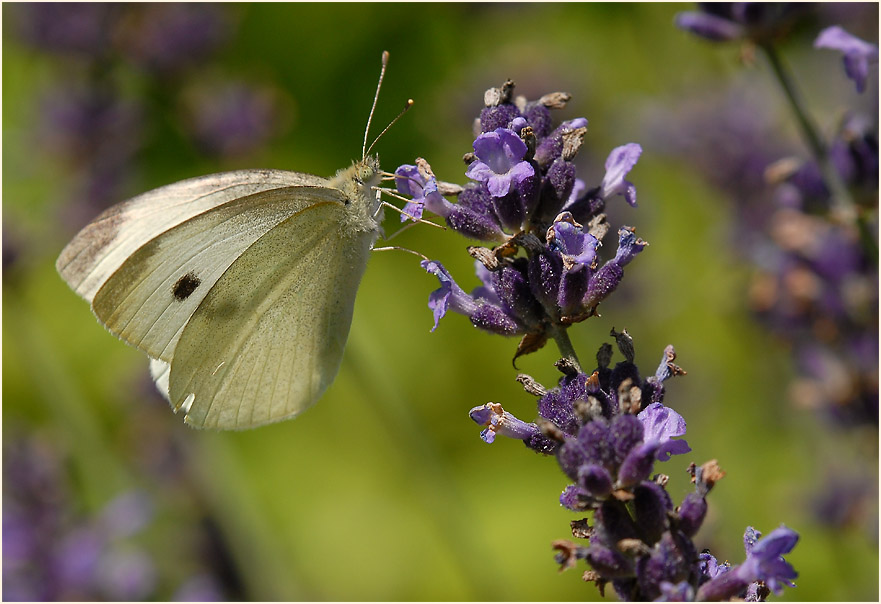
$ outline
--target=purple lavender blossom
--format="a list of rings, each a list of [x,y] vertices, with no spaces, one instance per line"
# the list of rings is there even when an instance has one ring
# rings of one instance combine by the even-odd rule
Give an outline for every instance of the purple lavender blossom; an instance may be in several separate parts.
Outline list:
[[[799,575],[782,556],[793,549],[799,538],[795,531],[782,525],[761,539],[761,534],[751,527],[747,528],[744,539],[747,558],[743,564],[732,567],[726,572],[720,574],[703,584],[698,591],[697,596],[699,600],[724,600],[736,597],[744,597],[749,592],[756,595],[763,586],[777,595],[781,594],[784,586],[796,587],[792,580]]]
[[[395,180],[397,191],[412,198],[404,207],[401,216],[401,223],[408,219],[415,220],[421,219],[423,211],[426,207],[432,212],[446,218],[452,210],[452,205],[439,193],[437,179],[433,175],[429,176],[421,173],[416,165],[405,164],[398,167],[395,171]]]
[[[675,25],[681,29],[713,42],[724,42],[738,40],[749,40],[759,44],[766,43],[778,37],[788,30],[796,19],[805,11],[805,7],[798,3],[764,3],[752,2],[730,3],[725,2],[713,3],[697,3],[700,10],[678,13],[674,20]]]
[[[513,83],[508,82],[500,89],[490,89],[485,96],[486,106],[480,114],[480,133],[473,145],[474,153],[468,155],[469,166],[466,175],[474,181],[456,191],[457,203],[438,202],[428,209],[443,217],[452,229],[470,238],[488,242],[504,243],[525,232],[546,229],[569,200],[584,189],[584,181],[576,188],[578,181],[572,161],[581,146],[588,121],[582,117],[568,120],[553,129],[551,109],[563,107],[570,96],[564,93],[546,95],[537,101],[518,104],[512,102]],[[574,218],[589,220],[602,210],[595,204],[582,204],[589,207]]]
[[[686,426],[684,418],[673,410],[657,402],[651,404],[638,414],[637,418],[642,422],[645,432],[645,443],[657,442],[659,446],[656,453],[656,458],[660,461],[666,461],[673,455],[688,453],[692,450],[684,440],[673,440],[673,438],[685,435]]]
[[[564,212],[555,221],[547,235],[548,244],[550,249],[560,253],[565,265],[571,269],[577,267],[589,267],[596,257],[596,250],[600,243],[597,238],[584,230],[582,226],[576,223],[570,213]]]
[[[518,185],[535,174],[534,168],[527,162],[523,160],[527,150],[526,144],[511,129],[499,128],[492,132],[481,134],[474,142],[474,152],[478,159],[469,166],[465,176],[481,182],[485,182],[492,197],[503,197],[508,194],[512,187]]]
[[[629,205],[636,208],[636,190],[634,185],[624,179],[637,162],[642,152],[641,146],[635,142],[615,148],[610,154],[605,164],[606,172],[602,182],[600,196],[605,199],[618,194],[622,194]]]
[[[554,454],[564,474],[574,483],[564,488],[558,503],[574,512],[594,511],[592,525],[586,519],[573,524],[573,536],[590,539],[588,548],[562,540],[554,543],[561,568],[569,568],[581,558],[593,568],[584,576],[602,588],[610,582],[621,600],[689,601],[738,597],[764,600],[764,589],[779,594],[784,585],[792,586],[795,570],[781,557],[794,547],[798,535],[782,527],[763,540],[753,531],[746,532],[747,560],[740,566],[721,564],[709,553],[699,554],[692,540],[707,514],[706,495],[724,474],[713,461],[690,469],[696,486],[676,508],[664,488],[665,479],[651,478],[655,462],[691,451],[685,441],[673,439],[685,434],[684,418],[656,401],[643,406],[643,391],[663,399],[664,381],[685,371],[673,364],[675,352],[667,346],[656,374],[642,382],[633,360],[632,341],[626,332],[612,332],[626,359],[610,369],[610,348],[605,344],[597,354],[598,367],[591,375],[564,373],[557,388],[548,390],[527,376],[518,377],[530,393],[541,394],[538,403],[539,420],[529,424],[506,412],[498,402],[471,408],[470,417],[482,428],[481,439],[491,444],[499,435],[522,441],[529,448],[544,454]]]
[[[470,317],[477,309],[479,305],[457,285],[448,271],[439,262],[431,261],[424,261],[420,264],[426,271],[438,277],[441,285],[439,289],[432,292],[429,298],[429,308],[433,311],[434,319],[434,325],[431,331],[436,329],[441,318],[445,316],[448,308]]]
[[[694,11],[687,11],[676,14],[674,24],[679,28],[697,35],[711,41],[729,41],[744,37],[744,27],[740,24],[713,14]]]
[[[69,165],[74,175],[73,201],[64,208],[67,218],[64,222],[72,228],[80,226],[118,199],[123,193],[131,172],[130,166],[136,154],[144,144],[143,125],[146,109],[137,101],[122,97],[102,86],[90,86],[74,81],[61,81],[43,93],[40,102],[43,118],[34,136],[47,152]]]
[[[819,144],[825,158],[803,159],[795,146],[783,145],[765,134],[774,125],[765,114],[774,104],[774,97],[750,98],[736,92],[702,108],[690,104],[680,120],[653,119],[652,124],[671,124],[663,139],[668,148],[680,147],[699,168],[736,202],[738,224],[732,239],[757,267],[749,292],[749,306],[765,328],[791,346],[799,376],[790,383],[790,398],[798,407],[813,409],[839,426],[864,424],[878,426],[878,345],[862,345],[866,334],[878,334],[877,299],[878,284],[876,243],[866,243],[877,236],[861,236],[854,224],[830,218],[841,190],[834,197],[827,177],[835,173],[860,212],[877,205],[878,175],[877,129],[873,121],[854,113],[846,114],[835,137]],[[814,46],[834,47],[851,56],[855,64],[877,59],[877,49],[837,28],[827,28]]]
[[[870,65],[878,63],[878,46],[867,42],[851,34],[839,26],[830,26],[820,32],[814,43],[814,48],[828,48],[842,52],[844,66],[847,77],[855,82],[858,93],[864,93],[869,73]]]
[[[425,260],[421,266],[441,282],[428,299],[436,324],[451,309],[468,317],[474,325],[492,333],[523,336],[514,357],[536,350],[553,338],[564,357],[556,365],[563,375],[551,390],[523,374],[517,378],[537,401],[537,420],[524,422],[493,401],[470,409],[484,443],[494,443],[499,435],[521,441],[530,450],[554,457],[570,483],[559,497],[559,503],[573,512],[593,512],[592,525],[586,518],[572,523],[573,537],[590,539],[587,547],[559,539],[553,545],[562,569],[584,560],[593,568],[583,576],[603,590],[610,583],[621,600],[699,600],[703,583],[735,579],[739,596],[762,595],[760,581],[787,581],[788,573],[771,556],[791,545],[773,539],[765,554],[759,550],[738,575],[709,556],[700,557],[693,540],[708,514],[706,495],[724,474],[714,462],[688,467],[696,487],[676,507],[665,488],[667,476],[654,473],[656,463],[691,450],[684,439],[686,420],[663,403],[668,378],[686,373],[676,364],[673,346],[666,347],[655,373],[644,379],[634,361],[634,342],[626,330],[610,332],[625,359],[611,367],[612,345],[600,346],[593,372],[584,372],[565,333],[572,324],[595,315],[596,306],[620,285],[624,268],[648,245],[627,226],[619,230],[616,255],[601,265],[596,252],[609,227],[603,212],[607,198],[620,194],[635,208],[635,187],[624,179],[639,157],[642,148],[635,143],[616,148],[606,161],[606,177],[592,190],[576,177],[572,159],[582,144],[587,122],[582,117],[552,128],[549,109],[569,95],[550,95],[537,103],[511,102],[512,83],[487,91],[479,122],[479,132],[468,176],[478,181],[458,190],[457,204],[434,198],[437,211],[454,230],[473,238],[501,243],[494,249],[470,247],[480,284],[469,296],[438,261]],[[431,210],[427,198],[440,190],[426,164],[398,168],[398,190]]]
[[[469,414],[472,420],[479,425],[487,426],[481,433],[481,439],[488,443],[494,442],[496,434],[520,440],[527,440],[539,434],[540,430],[536,424],[529,424],[520,420],[503,409],[499,403],[488,403],[484,405],[472,408]]]
[[[467,297],[438,262],[422,265],[440,279],[442,288],[431,294],[429,305],[435,317],[435,328],[448,308],[468,316],[474,325],[492,333],[523,336],[516,356],[542,348],[553,325],[564,328],[595,315],[597,305],[619,286],[625,266],[647,245],[626,226],[620,233],[617,255],[600,267],[596,251],[609,228],[603,212],[607,198],[621,193],[631,205],[636,205],[635,186],[624,179],[642,153],[639,144],[628,144],[613,150],[606,163],[606,174],[601,184],[590,190],[576,176],[572,161],[583,142],[588,120],[578,117],[552,128],[549,108],[562,106],[569,96],[560,92],[544,96],[539,102],[514,105],[509,98],[514,84],[508,81],[502,88],[486,91],[487,108],[481,114],[481,132],[474,143],[475,156],[466,174],[476,181],[460,188],[444,183],[444,190],[458,197],[456,204],[446,200],[430,167],[423,159],[396,169],[397,190],[410,198],[403,214],[420,217],[423,208],[444,217],[450,227],[469,237],[503,244],[495,250],[473,251],[483,265],[477,269],[484,285]],[[524,249],[526,257],[517,256],[517,249]],[[487,123],[497,126],[488,131]]]

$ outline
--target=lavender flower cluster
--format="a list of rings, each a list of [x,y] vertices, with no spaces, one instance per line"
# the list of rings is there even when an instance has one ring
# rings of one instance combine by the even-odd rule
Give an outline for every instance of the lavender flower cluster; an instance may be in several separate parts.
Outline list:
[[[701,4],[701,11],[680,13],[675,21],[679,27],[713,41],[745,41],[764,50],[782,83],[814,157],[806,159],[790,156],[773,161],[769,157],[763,167],[765,191],[732,189],[739,195],[743,236],[751,240],[749,247],[758,270],[749,291],[751,308],[770,330],[791,342],[800,376],[791,389],[792,398],[802,407],[815,409],[842,425],[878,427],[878,317],[877,228],[870,225],[877,220],[879,154],[876,121],[870,116],[852,112],[845,113],[833,139],[824,142],[809,117],[792,79],[777,56],[774,43],[786,34],[793,18],[807,10],[804,6],[744,3]],[[878,48],[836,25],[824,28],[815,38],[814,47],[841,52],[845,75],[854,82],[857,92],[864,92],[871,73],[877,71]],[[762,151],[753,146],[747,151],[754,156]],[[756,208],[758,197],[767,207]]]
[[[737,133],[721,158],[715,146],[705,144],[696,149],[708,175],[736,199],[738,223],[737,248],[746,251],[755,268],[748,294],[749,307],[764,327],[789,344],[797,374],[789,386],[789,397],[797,407],[811,410],[834,427],[847,429],[859,439],[866,434],[869,450],[877,452],[878,404],[878,203],[879,163],[877,123],[877,91],[864,104],[874,108],[845,110],[837,127],[826,124],[816,127],[794,77],[781,58],[777,47],[785,40],[793,21],[815,7],[744,3],[700,5],[701,10],[678,14],[677,26],[712,42],[733,41],[762,51],[777,80],[809,151],[769,149],[766,136],[748,140]],[[824,472],[835,477],[825,482],[815,504],[818,521],[833,527],[863,526],[874,540],[877,532],[877,471],[856,468],[845,478],[832,466]],[[850,78],[858,94],[865,96],[870,79],[877,78],[878,46],[850,33],[841,25],[828,25],[815,35],[813,47],[824,53],[830,50],[840,53],[844,72],[821,75],[841,82]],[[750,165],[759,177],[748,187],[732,186],[725,167]],[[835,18],[872,7],[851,4]],[[717,106],[714,114],[730,119],[733,114]],[[688,119],[684,125],[686,137],[695,124]],[[739,133],[751,130],[741,122],[735,130]],[[740,151],[740,157],[730,158],[732,147]],[[821,134],[825,130],[834,133],[829,139]],[[848,498],[829,494],[849,492]],[[860,21],[859,15],[850,15],[854,22]]]
[[[580,117],[553,127],[550,110],[563,107],[570,97],[564,93],[549,94],[535,102],[513,99],[513,82],[506,82],[502,87],[488,90],[473,153],[465,155],[471,183],[463,187],[438,181],[425,159],[398,168],[395,173],[398,192],[413,198],[404,209],[401,220],[420,218],[424,209],[444,218],[449,227],[471,239],[501,244],[493,251],[480,247],[469,247],[482,285],[467,295],[440,262],[425,260],[422,268],[438,277],[441,287],[430,296],[436,324],[450,310],[467,316],[475,326],[491,333],[522,336],[517,355],[540,349],[549,337],[560,338],[562,328],[593,316],[599,303],[615,290],[623,277],[623,269],[648,244],[635,236],[633,227],[624,227],[618,231],[618,248],[615,256],[600,265],[597,250],[609,228],[603,209],[608,199],[622,194],[630,205],[636,206],[636,188],[624,178],[640,158],[641,147],[635,143],[618,147],[607,157],[605,177],[600,185],[588,190],[583,180],[576,178],[573,160],[582,145],[588,121]],[[443,195],[456,195],[457,203],[450,203]],[[526,256],[516,256],[519,249],[525,250]]]
[[[74,490],[66,470],[63,453],[45,437],[36,435],[4,441],[3,452],[4,479],[3,502],[3,593],[5,601],[76,601],[81,600],[134,601],[163,598],[171,594],[173,600],[196,601],[218,601],[228,598],[227,589],[209,567],[195,557],[188,558],[192,573],[176,585],[169,585],[160,572],[161,564],[144,545],[144,534],[154,523],[157,512],[155,498],[143,490],[129,490],[118,494],[95,513],[85,513],[74,499]],[[177,547],[195,549],[186,534],[177,534]]]
[[[592,525],[587,518],[571,522],[573,536],[590,541],[586,547],[563,539],[554,543],[558,561],[565,569],[584,559],[593,568],[583,576],[603,590],[610,583],[621,600],[725,600],[742,597],[756,602],[791,585],[798,573],[781,557],[795,546],[799,535],[783,525],[763,538],[752,528],[746,529],[746,562],[733,567],[699,551],[692,540],[707,514],[706,496],[723,473],[714,462],[689,467],[696,488],[676,507],[666,490],[667,477],[654,473],[655,463],[692,450],[684,439],[686,420],[663,403],[666,379],[686,373],[676,364],[674,347],[668,345],[656,373],[644,380],[634,362],[633,340],[625,330],[611,333],[625,359],[611,368],[612,346],[605,343],[598,352],[596,370],[584,372],[566,332],[571,325],[597,315],[596,308],[620,285],[624,267],[647,246],[629,226],[619,229],[617,253],[602,264],[597,252],[609,227],[604,212],[606,201],[619,194],[636,207],[636,189],[626,178],[642,151],[636,143],[616,148],[609,156],[602,184],[589,189],[575,174],[573,159],[583,143],[587,120],[579,117],[554,127],[550,109],[561,108],[570,97],[563,93],[548,94],[535,102],[513,97],[513,82],[486,91],[472,152],[465,155],[470,183],[463,187],[438,180],[426,160],[399,167],[395,173],[398,193],[410,197],[401,219],[420,219],[425,209],[444,218],[448,226],[469,238],[497,244],[494,248],[469,247],[481,285],[466,294],[440,262],[426,259],[421,267],[438,278],[441,286],[428,297],[436,326],[449,310],[465,315],[475,327],[499,335],[522,336],[514,357],[534,351],[553,339],[564,357],[556,364],[562,375],[557,386],[549,390],[527,375],[517,376],[527,392],[537,397],[537,421],[523,422],[494,401],[472,408],[469,416],[482,427],[481,438],[491,444],[499,435],[520,440],[532,451],[555,456],[562,471],[572,481],[558,501],[572,512],[592,512]]]

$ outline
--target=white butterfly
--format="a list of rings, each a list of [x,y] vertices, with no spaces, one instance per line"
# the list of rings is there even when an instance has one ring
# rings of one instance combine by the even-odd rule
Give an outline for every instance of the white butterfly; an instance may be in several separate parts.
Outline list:
[[[281,170],[243,170],[200,177],[161,187],[109,208],[79,232],[61,253],[55,266],[66,282],[89,303],[101,323],[112,333],[151,356],[151,373],[176,413],[183,409],[185,423],[196,428],[244,429],[294,417],[316,402],[337,374],[352,319],[355,297],[371,249],[381,231],[382,207],[376,187],[380,179],[379,160],[364,150],[363,158],[330,179]]]

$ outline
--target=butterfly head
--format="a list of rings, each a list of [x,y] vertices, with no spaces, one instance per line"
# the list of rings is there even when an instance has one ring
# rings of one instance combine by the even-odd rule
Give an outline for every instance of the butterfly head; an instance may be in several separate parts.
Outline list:
[[[378,156],[368,156],[361,160],[354,163],[352,167],[353,172],[352,176],[355,181],[363,186],[372,187],[377,185],[381,176],[380,164]]]

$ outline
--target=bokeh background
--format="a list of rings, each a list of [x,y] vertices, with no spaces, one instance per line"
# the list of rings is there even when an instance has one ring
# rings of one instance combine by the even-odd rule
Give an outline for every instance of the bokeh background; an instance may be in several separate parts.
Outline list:
[[[740,45],[711,45],[673,27],[673,16],[688,4],[369,4],[31,5],[3,4],[3,599],[516,600],[602,599],[577,569],[559,574],[550,542],[570,536],[571,514],[556,501],[567,481],[555,462],[504,438],[487,446],[466,412],[490,400],[529,420],[536,402],[513,380],[520,370],[551,386],[557,378],[552,346],[510,364],[517,342],[478,332],[461,316],[448,316],[434,333],[426,299],[437,283],[409,253],[375,253],[359,291],[352,330],[340,374],[319,405],[293,421],[240,433],[198,432],[185,427],[151,388],[145,356],[109,335],[55,273],[54,258],[77,230],[109,204],[175,180],[230,169],[268,167],[330,175],[358,156],[383,49],[392,54],[373,129],[377,133],[411,97],[417,104],[376,146],[386,170],[425,156],[443,180],[465,183],[461,155],[468,151],[485,89],[511,78],[530,100],[559,89],[574,94],[559,118],[588,117],[590,131],[579,157],[581,179],[598,184],[607,152],[622,143],[640,142],[645,152],[629,178],[639,191],[639,209],[612,202],[611,225],[631,224],[651,245],[628,269],[623,285],[600,309],[602,314],[569,330],[578,353],[589,360],[613,328],[629,330],[644,374],[653,373],[666,343],[674,344],[688,376],[668,382],[666,403],[685,416],[692,453],[660,465],[676,502],[690,489],[685,466],[716,458],[728,474],[709,496],[710,514],[695,542],[735,564],[743,560],[742,534],[748,524],[766,533],[784,523],[802,536],[788,559],[801,575],[782,600],[876,600],[878,596],[877,381],[874,422],[842,427],[788,401],[794,369],[788,342],[755,321],[746,302],[753,266],[740,248],[738,205],[714,177],[713,159],[740,145],[745,156],[771,149],[806,155],[791,117],[763,59],[745,60]],[[823,132],[832,132],[845,109],[860,107],[877,120],[877,78],[857,97],[834,52],[811,49],[818,30],[835,23],[877,44],[878,5],[814,4],[781,47]],[[393,241],[442,261],[467,290],[477,284],[464,238],[419,225]],[[736,108],[757,131],[745,142],[726,122]],[[387,214],[386,232],[397,229],[397,218]]]

